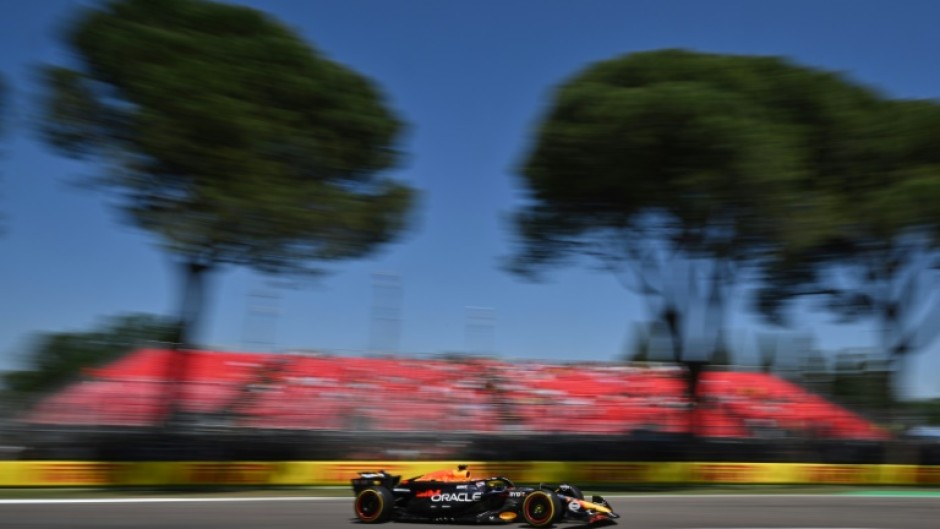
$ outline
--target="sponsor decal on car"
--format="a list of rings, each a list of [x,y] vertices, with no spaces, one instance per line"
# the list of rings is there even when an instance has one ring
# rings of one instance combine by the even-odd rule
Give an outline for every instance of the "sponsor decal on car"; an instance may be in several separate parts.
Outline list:
[[[415,498],[428,498],[433,502],[468,502],[480,500],[482,497],[482,493],[478,492],[468,493],[470,492],[456,492],[452,493],[448,492],[443,492],[439,489],[428,489],[428,490],[416,492]]]
[[[440,491],[434,491],[438,493],[429,497],[432,502],[468,502],[477,501],[482,498],[482,493],[478,492],[470,493],[465,492],[451,493],[440,493]]]

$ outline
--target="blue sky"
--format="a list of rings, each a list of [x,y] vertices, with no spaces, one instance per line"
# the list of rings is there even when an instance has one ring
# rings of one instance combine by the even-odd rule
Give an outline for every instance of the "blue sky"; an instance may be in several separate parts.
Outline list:
[[[401,147],[408,154],[395,175],[422,190],[415,231],[369,260],[343,263],[317,282],[280,288],[245,270],[225,269],[214,276],[203,341],[224,349],[302,348],[358,352],[369,349],[373,320],[373,273],[392,273],[401,278],[400,351],[420,353],[486,348],[508,357],[610,360],[621,354],[630,324],[645,317],[635,295],[622,289],[612,276],[586,268],[561,268],[540,284],[525,283],[499,270],[499,262],[513,249],[505,218],[523,196],[514,175],[553,87],[592,62],[635,51],[679,47],[709,52],[784,55],[806,65],[845,72],[898,98],[940,96],[940,71],[936,64],[940,3],[851,1],[691,1],[352,0],[334,1],[256,0],[237,2],[267,11],[297,30],[324,54],[376,80],[409,128]],[[0,21],[0,71],[14,87],[13,125],[0,146],[0,210],[5,218],[0,244],[0,369],[15,367],[32,332],[85,330],[103,317],[126,312],[173,313],[178,287],[171,263],[147,235],[122,225],[103,197],[74,185],[96,168],[63,160],[41,145],[28,127],[35,96],[34,66],[45,61],[60,61],[68,56],[55,39],[55,28],[78,2],[70,0],[6,1]],[[875,345],[873,325],[835,326],[825,314],[806,313],[800,316],[800,330],[815,333],[817,346],[829,349]],[[937,351],[921,352],[910,367],[909,392],[919,395],[940,395],[940,384],[928,377],[937,368]],[[250,292],[275,293],[279,314],[273,327],[247,316]],[[732,325],[733,344],[748,351],[758,328],[748,314],[737,310]],[[468,332],[467,307],[490,307],[495,322],[482,338]]]

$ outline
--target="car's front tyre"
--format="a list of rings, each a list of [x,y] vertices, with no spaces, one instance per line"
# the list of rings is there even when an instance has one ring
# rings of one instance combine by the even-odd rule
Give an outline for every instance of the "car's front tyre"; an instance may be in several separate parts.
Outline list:
[[[354,504],[354,508],[357,518],[363,523],[380,523],[388,521],[391,517],[394,504],[394,496],[386,487],[380,486],[365,488],[357,494]]]
[[[558,519],[563,515],[563,507],[561,501],[553,491],[547,490],[536,490],[527,495],[523,501],[521,509],[523,517],[530,526],[538,528],[549,527]]]

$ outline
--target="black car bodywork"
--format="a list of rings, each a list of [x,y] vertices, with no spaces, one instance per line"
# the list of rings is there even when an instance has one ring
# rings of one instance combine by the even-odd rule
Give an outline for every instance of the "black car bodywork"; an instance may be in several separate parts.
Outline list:
[[[393,520],[434,522],[491,524],[524,521],[534,527],[547,527],[557,522],[574,521],[584,524],[598,524],[611,523],[619,517],[602,497],[594,496],[588,502],[576,486],[564,484],[558,486],[518,487],[509,478],[497,476],[480,479],[471,477],[466,467],[462,466],[456,471],[442,471],[405,480],[382,471],[360,473],[359,477],[352,480],[352,486],[356,497],[354,507],[357,518],[364,523],[379,523]]]

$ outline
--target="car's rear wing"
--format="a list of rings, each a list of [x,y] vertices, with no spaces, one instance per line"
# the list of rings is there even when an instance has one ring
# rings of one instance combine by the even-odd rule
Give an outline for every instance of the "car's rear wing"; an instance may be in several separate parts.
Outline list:
[[[368,487],[377,486],[383,486],[390,490],[394,488],[401,480],[401,475],[392,475],[382,470],[375,472],[360,472],[358,478],[353,478],[351,482],[354,492],[358,494],[362,490]]]

